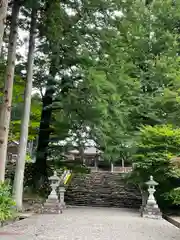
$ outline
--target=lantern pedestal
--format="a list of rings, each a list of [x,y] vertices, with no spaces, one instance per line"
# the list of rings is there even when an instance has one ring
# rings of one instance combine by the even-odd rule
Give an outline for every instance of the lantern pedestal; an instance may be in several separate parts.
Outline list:
[[[157,208],[152,205],[153,206],[151,206],[147,204],[144,208],[142,212],[142,217],[146,218],[157,219],[162,219],[162,214],[158,206]]]
[[[43,213],[46,214],[59,214],[60,212],[60,208],[59,201],[57,200],[51,200],[47,199],[43,207]]]

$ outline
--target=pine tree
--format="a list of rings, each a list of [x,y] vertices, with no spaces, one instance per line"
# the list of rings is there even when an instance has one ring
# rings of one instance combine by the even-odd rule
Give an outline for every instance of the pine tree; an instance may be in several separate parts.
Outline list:
[[[10,30],[9,43],[8,49],[7,66],[5,77],[5,80],[3,94],[3,100],[1,112],[0,127],[0,181],[4,181],[5,173],[5,168],[7,152],[8,135],[9,131],[9,127],[11,115],[11,108],[12,96],[14,77],[16,54],[17,37],[18,33],[17,31],[18,25],[18,19],[20,8],[20,4],[18,0],[14,1],[12,11],[11,26]]]

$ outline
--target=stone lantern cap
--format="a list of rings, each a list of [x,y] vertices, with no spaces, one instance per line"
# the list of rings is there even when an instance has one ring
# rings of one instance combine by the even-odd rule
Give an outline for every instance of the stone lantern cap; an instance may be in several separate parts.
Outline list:
[[[153,176],[150,176],[150,180],[145,183],[149,186],[157,186],[158,184],[155,180],[154,182]]]
[[[49,180],[52,181],[59,181],[61,179],[57,176],[57,172],[55,170],[53,176],[49,177]]]

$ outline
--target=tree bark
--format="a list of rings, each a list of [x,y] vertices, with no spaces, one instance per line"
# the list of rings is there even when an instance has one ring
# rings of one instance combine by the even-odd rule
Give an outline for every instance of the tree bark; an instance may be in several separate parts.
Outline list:
[[[80,159],[83,165],[85,164],[84,152],[84,148],[80,143],[79,150]]]
[[[31,98],[32,88],[33,74],[34,56],[35,46],[35,42],[36,20],[36,15],[37,11],[34,7],[34,9],[32,9],[31,18],[30,38],[29,39],[29,48],[27,64],[27,79],[24,98],[24,105],[23,114],[21,122],[21,129],[20,142],[18,154],[18,159],[16,163],[16,169],[14,183],[13,193],[16,204],[17,209],[20,210],[22,209],[23,189],[24,172],[25,166],[26,155],[28,138],[29,121],[30,117],[31,105]]]
[[[15,65],[16,55],[17,35],[18,35],[17,31],[18,27],[18,19],[19,15],[20,7],[19,1],[14,1],[14,3],[12,11],[12,15],[10,31],[9,42],[8,50],[7,65],[6,73],[5,78],[5,84],[3,92],[3,99],[1,116],[0,123],[0,181],[4,181],[5,175],[5,169],[7,153],[8,136],[11,113],[12,96],[14,77]]]
[[[55,89],[53,84],[48,81],[45,94],[43,98],[43,106],[41,115],[40,130],[39,128],[38,144],[37,148],[36,161],[34,164],[34,170],[33,177],[34,187],[41,187],[37,185],[41,184],[39,183],[44,183],[47,179],[47,165],[48,147],[50,138],[51,128],[50,130],[50,125],[52,114],[52,108],[51,106],[53,102],[53,94],[55,93]],[[49,74],[50,74],[50,78],[54,79],[56,72],[57,71],[55,66],[54,61],[52,61]]]
[[[121,162],[121,163],[123,171],[124,173],[124,166],[125,168],[124,163],[124,159],[122,157]]]
[[[1,52],[3,41],[4,31],[4,27],[6,19],[7,14],[8,0],[0,0],[0,54],[1,56]]]
[[[114,165],[112,161],[111,163],[111,171],[113,174],[114,170]]]
[[[142,201],[142,203],[139,210],[142,215],[142,213],[143,211],[145,206],[146,206],[148,198],[148,192],[142,189],[140,185],[138,185],[139,189],[141,193]]]

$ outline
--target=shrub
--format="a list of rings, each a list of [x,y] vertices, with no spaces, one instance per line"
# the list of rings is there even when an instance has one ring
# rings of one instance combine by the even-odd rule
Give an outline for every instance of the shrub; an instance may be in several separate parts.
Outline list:
[[[174,204],[178,206],[180,205],[180,187],[176,188],[172,190],[167,194],[165,195],[166,199],[171,200],[173,203]]]
[[[141,129],[140,137],[136,143],[137,149],[135,156],[134,154],[133,163],[134,169],[131,176],[132,180],[138,184],[141,189],[144,189],[145,185],[144,183],[148,180],[150,175],[153,175],[155,180],[160,183],[157,189],[156,195],[161,207],[167,207],[168,204],[174,204],[176,200],[172,198],[174,198],[177,191],[172,191],[179,186],[178,178],[180,178],[180,173],[179,169],[177,165],[173,163],[172,159],[179,155],[180,143],[180,129],[167,125],[160,125],[156,126],[146,126]],[[169,193],[172,197],[167,197]]]
[[[10,185],[3,183],[1,183],[0,186],[0,220],[1,224],[6,221],[13,218],[15,211],[15,203],[12,198],[11,195],[11,189]]]

